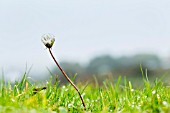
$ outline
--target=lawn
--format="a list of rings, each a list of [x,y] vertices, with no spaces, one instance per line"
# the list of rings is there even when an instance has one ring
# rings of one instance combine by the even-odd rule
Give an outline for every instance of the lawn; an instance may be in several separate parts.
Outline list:
[[[96,79],[94,78],[96,82],[93,84],[87,82],[87,84],[78,83],[76,84],[78,87],[84,100],[86,105],[86,110],[83,106],[78,94],[74,88],[70,84],[62,85],[57,80],[55,83],[51,83],[54,78],[51,78],[43,83],[32,83],[27,79],[27,75],[25,74],[21,81],[16,82],[12,86],[10,82],[6,83],[2,79],[0,85],[0,112],[3,113],[62,113],[68,113],[66,112],[75,113],[88,113],[92,112],[97,113],[119,112],[123,112],[127,113],[128,112],[137,113],[149,112],[147,113],[153,112],[153,113],[157,112],[161,112],[166,113],[170,112],[170,87],[165,85],[161,80],[157,79],[152,83],[146,78],[141,79],[140,81],[143,81],[143,85],[140,87],[134,87],[133,83],[125,78],[121,77],[115,80],[112,78],[108,79],[106,78],[103,82],[103,84],[99,86]]]

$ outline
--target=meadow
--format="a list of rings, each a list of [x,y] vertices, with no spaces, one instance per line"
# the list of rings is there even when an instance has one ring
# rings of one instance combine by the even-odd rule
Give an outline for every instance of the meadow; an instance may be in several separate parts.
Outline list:
[[[14,85],[9,82],[6,83],[2,78],[0,85],[0,113],[69,113],[67,112],[74,113],[92,113],[90,112],[97,113],[119,113],[117,112],[125,113],[129,112],[134,113],[141,113],[145,112],[152,113],[160,113],[158,112],[166,113],[170,112],[170,87],[164,84],[161,79],[156,79],[152,82],[149,81],[146,75],[143,75],[143,79],[139,80],[144,83],[139,87],[135,87],[132,82],[127,80],[126,77],[120,77],[114,81],[114,77],[106,78],[101,85],[98,84],[98,80],[94,77],[95,83],[92,84],[88,82],[85,84],[80,83],[82,82],[75,83],[79,89],[84,100],[86,105],[86,110],[83,106],[78,94],[74,88],[69,84],[61,85],[59,81],[55,78],[51,76],[49,80],[39,83],[31,83],[27,76],[27,73],[25,73],[21,81],[16,81]]]

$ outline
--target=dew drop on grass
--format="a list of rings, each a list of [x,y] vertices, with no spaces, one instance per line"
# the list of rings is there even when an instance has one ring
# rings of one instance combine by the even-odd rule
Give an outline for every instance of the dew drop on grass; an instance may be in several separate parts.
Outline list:
[[[163,101],[162,104],[166,106],[168,106],[168,103],[165,101]]]
[[[63,86],[61,87],[64,89],[67,87]]]
[[[59,111],[61,112],[58,113],[67,113],[67,112],[66,108],[62,107],[59,107]]]
[[[134,92],[134,89],[131,89],[131,92]]]
[[[154,89],[152,92],[153,96],[156,92]]]

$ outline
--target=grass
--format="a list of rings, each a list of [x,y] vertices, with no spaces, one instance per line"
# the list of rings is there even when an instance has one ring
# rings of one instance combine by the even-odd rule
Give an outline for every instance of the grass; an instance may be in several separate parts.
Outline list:
[[[59,82],[56,82],[54,85],[52,82],[52,77],[48,80],[47,80],[45,85],[40,86],[35,83],[33,85],[27,78],[26,72],[21,81],[16,82],[13,86],[10,82],[7,83],[3,80],[1,80],[0,84],[0,113],[41,113],[68,113],[66,112],[75,113],[86,113],[95,112],[93,113],[124,112],[140,113],[146,112],[150,113],[151,112],[155,113],[159,112],[166,113],[170,112],[170,87],[164,85],[162,81],[157,79],[152,83],[147,79],[143,79],[143,86],[137,88],[129,81],[125,78],[120,77],[114,82],[113,78],[107,79],[104,81],[102,86],[99,86],[96,79],[95,85],[90,84],[84,85],[77,83],[77,85],[79,88],[86,105],[86,109],[85,111],[78,94],[76,91],[70,84],[61,86]]]

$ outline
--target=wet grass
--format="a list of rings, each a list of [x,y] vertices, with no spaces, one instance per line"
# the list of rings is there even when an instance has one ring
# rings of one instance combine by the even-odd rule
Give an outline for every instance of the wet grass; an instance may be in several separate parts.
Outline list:
[[[1,79],[0,86],[0,112],[5,113],[35,113],[68,113],[66,112],[75,113],[92,112],[96,113],[119,112],[130,112],[134,113],[153,112],[153,113],[160,112],[166,113],[170,112],[170,87],[166,86],[161,80],[157,79],[152,83],[147,79],[141,79],[143,82],[143,86],[136,88],[131,81],[127,81],[127,79],[119,77],[116,81],[111,79],[107,79],[104,81],[102,86],[98,86],[97,79],[95,85],[90,84],[84,85],[77,83],[77,85],[81,92],[81,94],[84,99],[86,106],[86,110],[85,110],[77,93],[74,88],[70,85],[62,85],[58,82],[52,84],[52,77],[43,84],[38,86],[36,83],[32,84],[27,78],[25,73],[22,80],[17,82],[17,80],[13,86],[10,82],[6,83]]]

